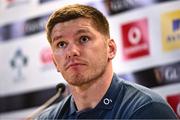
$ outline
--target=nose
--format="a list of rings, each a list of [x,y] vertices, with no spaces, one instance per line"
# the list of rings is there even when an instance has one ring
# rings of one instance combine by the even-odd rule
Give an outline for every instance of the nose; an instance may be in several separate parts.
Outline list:
[[[66,58],[71,58],[76,56],[80,56],[80,49],[77,45],[73,44],[69,44],[68,46]]]

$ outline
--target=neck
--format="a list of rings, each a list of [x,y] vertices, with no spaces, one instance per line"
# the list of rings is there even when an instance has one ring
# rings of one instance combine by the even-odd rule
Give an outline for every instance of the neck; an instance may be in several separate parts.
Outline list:
[[[76,105],[78,110],[79,111],[90,108],[95,108],[96,106],[100,101],[107,91],[111,83],[113,75],[113,72],[112,67],[109,67],[109,69],[105,71],[105,72],[101,77],[96,80],[92,80],[92,82],[82,86],[71,86],[70,84],[70,88]]]

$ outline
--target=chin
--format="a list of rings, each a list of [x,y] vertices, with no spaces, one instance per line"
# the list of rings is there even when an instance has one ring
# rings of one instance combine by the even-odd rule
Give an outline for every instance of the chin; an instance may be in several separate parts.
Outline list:
[[[77,75],[71,75],[64,77],[65,79],[68,83],[69,84],[75,86],[80,86],[87,83],[89,81],[85,78],[84,77],[84,76],[80,74],[75,74]]]

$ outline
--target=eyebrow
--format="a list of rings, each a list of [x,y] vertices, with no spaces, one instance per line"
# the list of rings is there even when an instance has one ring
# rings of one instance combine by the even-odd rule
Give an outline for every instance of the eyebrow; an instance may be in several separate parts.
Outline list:
[[[87,29],[80,29],[74,34],[77,35],[83,33],[89,33],[91,32]]]
[[[84,33],[89,33],[91,32],[87,29],[82,29],[82,28],[78,30],[75,34],[76,35]],[[61,35],[59,35],[57,36],[52,39],[52,43],[58,40],[59,39],[63,38],[63,36]]]
[[[56,41],[57,41],[57,40],[62,38],[62,35],[58,35],[60,36],[57,36],[52,39],[52,43]]]

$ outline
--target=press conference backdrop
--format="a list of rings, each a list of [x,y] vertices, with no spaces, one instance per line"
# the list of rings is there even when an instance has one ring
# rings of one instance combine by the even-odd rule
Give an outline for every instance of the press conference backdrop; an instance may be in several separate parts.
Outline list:
[[[85,0],[87,1],[81,0],[0,0],[0,107],[0,119],[23,119],[30,113],[49,98],[55,94],[55,87],[59,82],[66,83],[62,76],[57,72],[51,58],[51,50],[46,38],[44,27],[50,14],[58,8],[68,4],[79,3],[92,6],[100,10],[107,17],[110,24],[111,38],[114,38],[117,45],[117,53],[113,63],[114,71],[126,80],[137,83],[150,88],[157,92],[167,100],[179,117],[180,115],[180,0]]]

